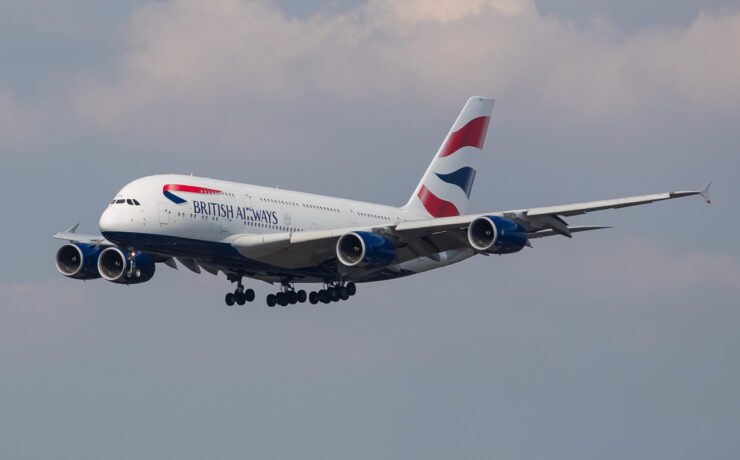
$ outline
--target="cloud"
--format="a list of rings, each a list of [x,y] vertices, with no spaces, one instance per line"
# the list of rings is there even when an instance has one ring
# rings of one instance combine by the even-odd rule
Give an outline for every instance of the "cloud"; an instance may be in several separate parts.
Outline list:
[[[289,17],[270,3],[247,0],[174,0],[147,4],[135,10],[127,28],[128,45],[111,80],[91,75],[81,81],[74,95],[80,114],[94,125],[113,132],[187,136],[194,125],[217,139],[241,134],[253,136],[265,130],[259,119],[277,120],[298,100],[312,100],[315,111],[328,104],[414,104],[427,106],[455,102],[474,92],[515,99],[525,107],[539,106],[544,113],[557,113],[559,122],[591,122],[638,116],[645,108],[690,107],[708,110],[736,108],[740,105],[740,63],[734,55],[740,44],[740,13],[701,14],[687,27],[655,27],[623,35],[604,20],[595,20],[583,28],[553,15],[542,16],[530,0],[448,0],[395,2],[387,0],[372,0],[346,13],[316,14],[303,19]]]
[[[23,144],[37,137],[39,133],[35,124],[35,114],[33,109],[17,102],[13,94],[0,88],[0,146],[15,146]]]

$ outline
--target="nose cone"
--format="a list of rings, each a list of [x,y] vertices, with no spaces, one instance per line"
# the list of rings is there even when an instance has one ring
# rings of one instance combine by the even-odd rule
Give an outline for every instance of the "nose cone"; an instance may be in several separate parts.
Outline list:
[[[117,218],[115,210],[112,206],[106,209],[102,214],[99,221],[99,228],[102,233],[120,231],[120,219]]]

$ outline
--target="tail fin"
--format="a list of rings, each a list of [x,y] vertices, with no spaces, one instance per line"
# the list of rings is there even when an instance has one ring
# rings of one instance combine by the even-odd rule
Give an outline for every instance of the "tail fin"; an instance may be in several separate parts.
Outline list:
[[[459,215],[466,211],[476,173],[476,167],[480,160],[482,149],[494,104],[494,99],[481,97],[471,97],[466,103],[410,199],[404,208],[422,215],[434,217],[446,217]]]

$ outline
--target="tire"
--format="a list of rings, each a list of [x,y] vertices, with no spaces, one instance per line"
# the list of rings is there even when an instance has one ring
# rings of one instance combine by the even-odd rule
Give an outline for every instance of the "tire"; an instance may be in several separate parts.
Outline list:
[[[346,287],[348,291],[349,296],[354,296],[356,293],[356,284],[353,282],[349,282]]]
[[[330,301],[330,297],[327,291],[323,289],[318,292],[319,299],[321,303],[328,304]]]
[[[236,302],[239,306],[243,306],[246,302],[246,294],[242,292],[238,292],[234,294]]]
[[[284,306],[287,305],[287,302],[285,302],[285,293],[281,292],[277,292],[279,293],[275,294],[276,300],[278,305]]]
[[[291,291],[287,293],[287,299],[289,304],[293,305],[297,303],[298,303],[298,296],[296,292],[295,291]]]
[[[309,302],[313,305],[317,304],[319,301],[319,296],[317,292],[313,291],[308,295],[308,298]]]
[[[266,298],[266,302],[268,307],[274,307],[276,304],[276,296],[273,294],[268,294]]]
[[[245,297],[247,302],[251,302],[254,301],[255,297],[255,291],[252,289],[247,289],[245,292]]]
[[[340,299],[344,301],[348,300],[350,296],[347,288],[345,287],[339,287],[338,290]]]
[[[233,306],[236,300],[235,297],[236,296],[232,293],[227,293],[225,297],[225,301],[228,306]]]
[[[340,300],[339,292],[337,288],[332,288],[329,290],[330,294],[330,299],[335,302],[339,300]]]
[[[298,300],[299,303],[305,303],[307,299],[307,294],[305,290],[301,290],[297,292]]]

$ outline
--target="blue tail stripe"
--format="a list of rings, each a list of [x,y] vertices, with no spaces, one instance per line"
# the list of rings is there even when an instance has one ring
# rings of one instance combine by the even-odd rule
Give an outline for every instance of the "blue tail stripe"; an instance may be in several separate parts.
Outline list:
[[[187,201],[175,195],[168,191],[164,191],[163,194],[170,200],[176,204],[181,204],[186,202]]]
[[[461,188],[466,194],[469,199],[476,174],[476,171],[470,167],[464,167],[448,174],[443,174],[435,173],[441,180],[447,183],[455,185]]]

